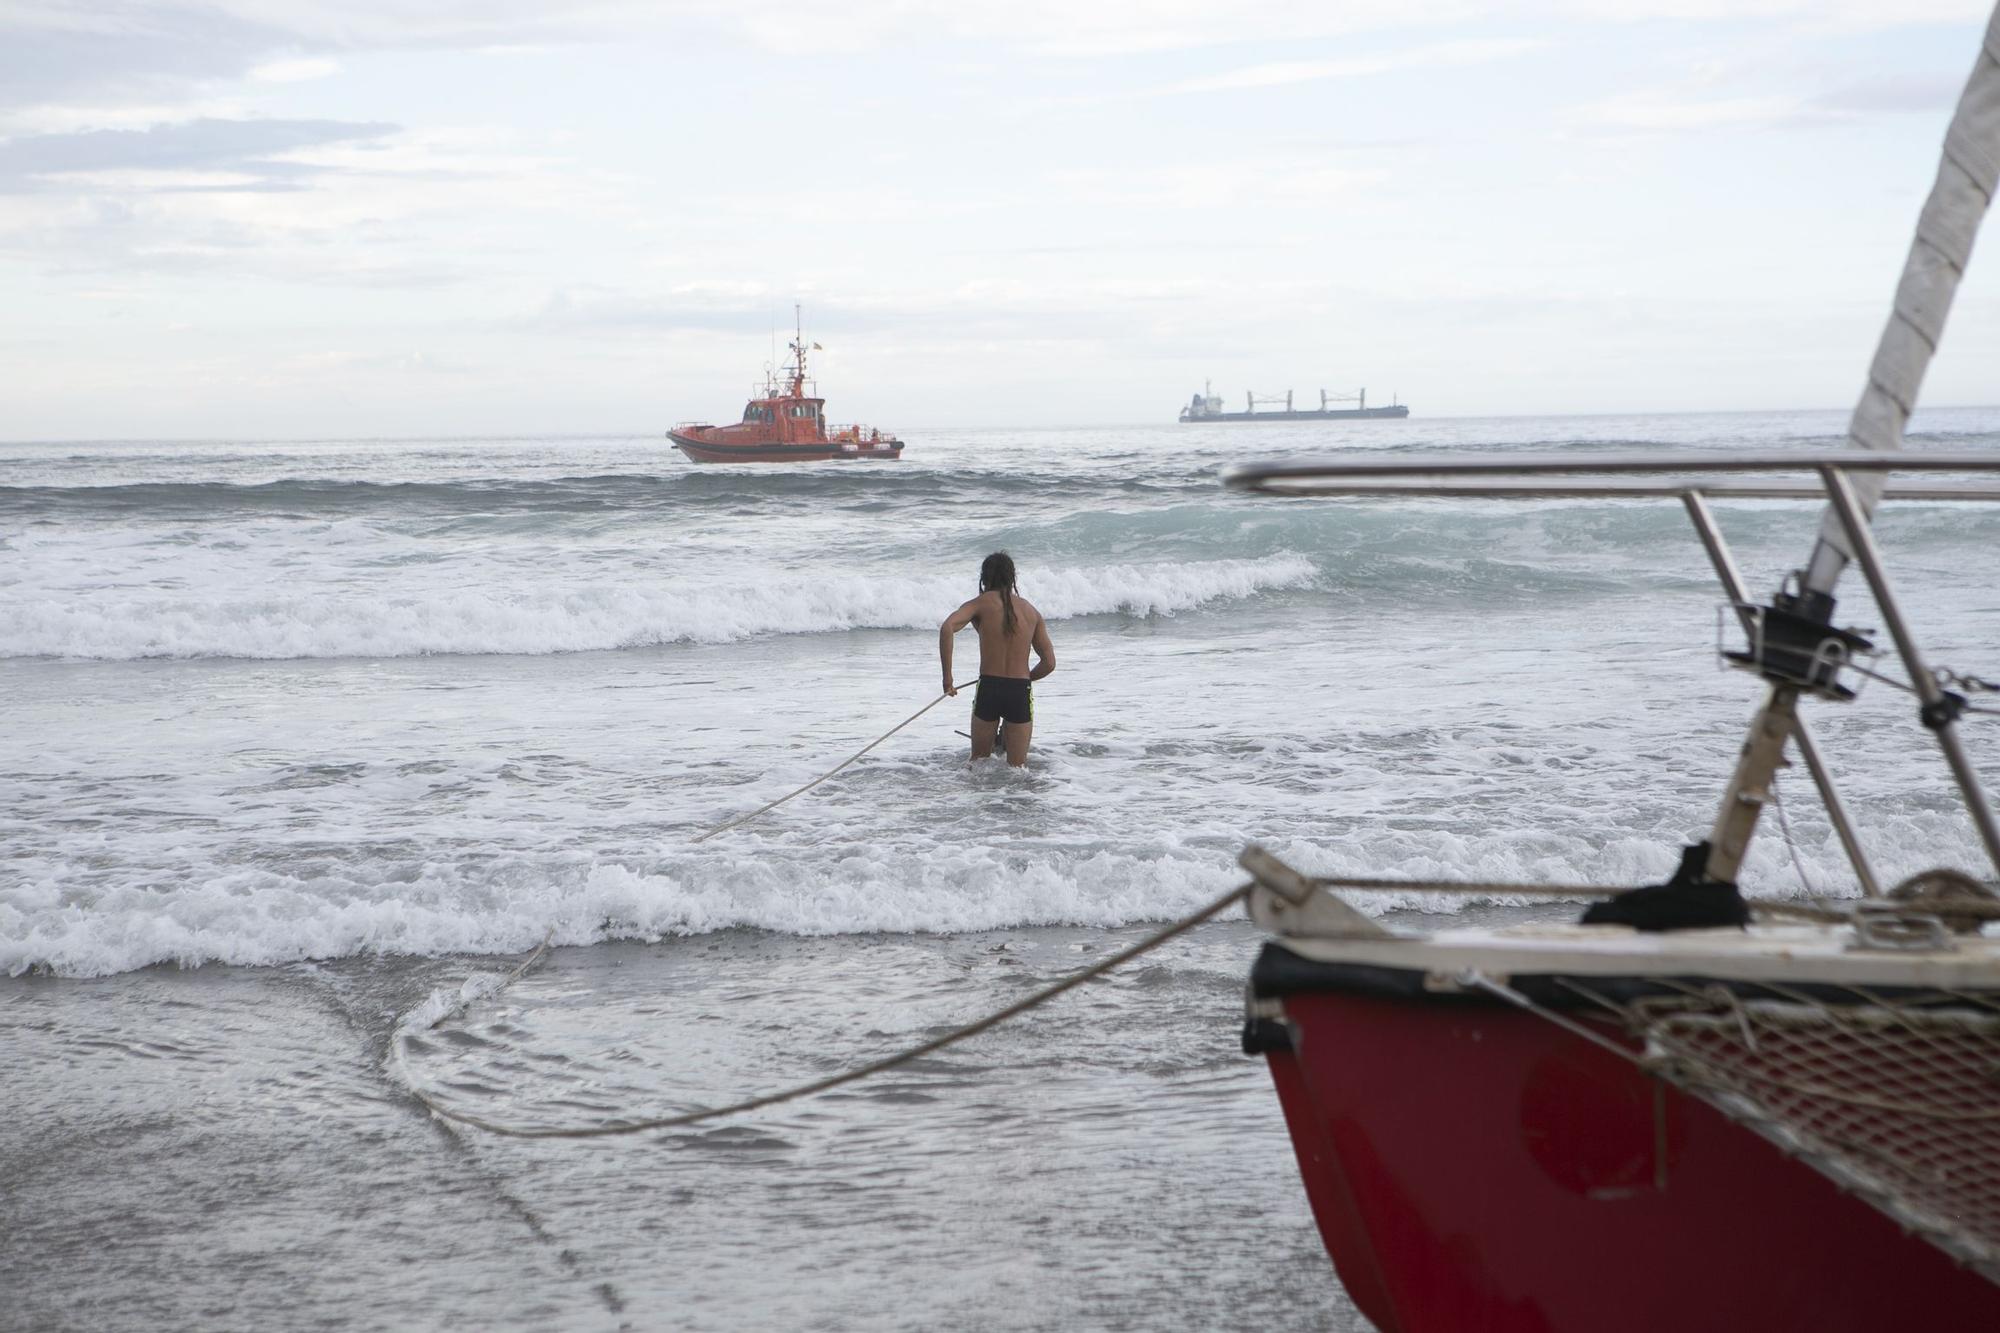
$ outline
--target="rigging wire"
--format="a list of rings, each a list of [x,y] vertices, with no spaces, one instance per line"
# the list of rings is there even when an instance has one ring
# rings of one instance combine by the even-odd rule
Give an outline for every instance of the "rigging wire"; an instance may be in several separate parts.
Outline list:
[[[1805,868],[1804,861],[1794,840],[1782,797],[1777,775],[1774,771],[1769,787],[1774,807],[1776,811],[1783,839],[1788,850],[1794,870],[1810,898],[1817,898],[1820,894]]]
[[[1932,672],[1940,690],[1949,691],[1954,689],[1970,693],[2000,691],[2000,686],[1975,675],[1958,673],[1947,667],[1939,667]],[[1841,664],[1844,668],[1913,696],[1920,695],[1920,691],[1911,683],[1874,670],[1850,658]],[[1960,702],[1957,714],[1975,714],[1987,716],[2000,716],[2000,708]]]

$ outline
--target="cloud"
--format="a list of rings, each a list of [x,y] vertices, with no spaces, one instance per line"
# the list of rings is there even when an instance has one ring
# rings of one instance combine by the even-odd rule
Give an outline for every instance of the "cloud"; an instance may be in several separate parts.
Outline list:
[[[140,179],[158,181],[158,173],[203,173],[202,181],[188,183],[214,186],[217,172],[241,179],[243,188],[287,188],[299,178],[328,168],[284,159],[283,155],[314,147],[380,140],[397,132],[400,127],[389,123],[318,120],[230,120],[207,118],[137,130],[97,130],[25,136],[0,142],[0,193],[44,189],[62,178],[88,176],[101,186],[105,173],[142,173]]]
[[[453,358],[442,357],[425,350],[388,352],[331,350],[296,354],[278,363],[276,369],[295,378],[309,379],[357,373],[374,374],[459,376],[471,373],[472,367]]]
[[[1955,69],[1930,74],[1878,79],[1846,85],[1814,98],[1814,105],[1833,111],[1863,113],[1886,112],[1924,112],[1953,108],[1966,83],[1964,73]]]
[[[636,292],[629,288],[574,286],[555,291],[527,322],[530,327],[546,331],[609,335],[670,333],[763,335],[774,327],[780,308],[795,298],[811,308],[816,327],[837,323],[849,328],[874,323],[862,310],[807,290],[782,295],[762,284],[698,282],[678,285],[656,293]]]
[[[1089,106],[1148,99],[1256,90],[1324,80],[1362,78],[1425,68],[1456,68],[1510,59],[1548,45],[1540,39],[1506,38],[1435,43],[1369,54],[1323,59],[1267,62],[1151,86],[1040,99],[1023,105],[1034,108]]]
[[[1955,104],[1965,81],[1955,72],[1889,77],[1855,83],[1817,94],[1775,94],[1730,96],[1658,90],[1638,91],[1575,109],[1569,119],[1603,132],[1694,133],[1723,130],[1817,128],[1882,114],[1947,111]]]
[[[1326,60],[1274,62],[1188,79],[1152,91],[1158,95],[1196,94],[1271,87],[1328,79],[1369,76],[1408,69],[1463,66],[1508,59],[1544,45],[1534,39],[1498,39],[1444,43],[1377,55]]]
[[[327,57],[279,59],[256,66],[249,70],[248,76],[252,81],[268,83],[288,83],[308,81],[328,77],[341,71],[340,62]]]
[[[1324,42],[1369,33],[1451,30],[1495,15],[1467,0],[1248,0],[1229,7],[1202,0],[1024,0],[1002,7],[967,5],[960,0],[776,0],[753,6],[730,0],[603,0],[553,9],[542,0],[458,0],[415,6],[401,0],[100,0],[12,0],[0,10],[0,108],[186,99],[225,81],[278,82],[331,75],[344,54],[389,51],[493,50],[672,40],[679,45],[721,43],[810,56],[924,46],[1005,51],[1043,59],[1080,60],[1246,46],[1280,36],[1289,43]],[[1979,0],[1683,0],[1526,0],[1503,11],[1510,21],[1618,25],[1648,21],[1755,20],[1823,31],[1856,31],[1979,20]],[[1189,81],[1188,92],[1259,86],[1409,67],[1400,57],[1381,64],[1363,57],[1257,65]],[[1499,43],[1461,42],[1420,49],[1438,60],[1493,59]]]
[[[1235,46],[1279,34],[1292,41],[1310,41],[1370,31],[1433,26],[1477,18],[1477,7],[1464,0],[1347,0],[1335,6],[1320,0],[1242,0],[1228,7],[1206,0],[1100,0],[1080,5],[1071,0],[1017,0],[1005,6],[967,5],[958,0],[855,0],[839,5],[793,0],[757,5],[698,2],[676,6],[681,20],[699,16],[720,32],[782,55],[876,50],[902,45],[937,44],[1011,50],[1054,59],[1083,60]]]
[[[1831,116],[1826,112],[1815,110],[1797,97],[1780,95],[1733,97],[1686,97],[1657,92],[1638,92],[1582,107],[1572,114],[1574,119],[1601,130],[1671,133],[1728,129],[1787,127],[1826,122]]]
[[[534,153],[538,142],[500,130],[404,131],[389,123],[270,119],[188,122],[134,131],[93,131],[37,136],[0,143],[0,261],[15,259],[65,282],[83,275],[141,274],[190,279],[222,270],[239,279],[356,290],[422,292],[473,282],[509,283],[522,267],[523,244],[547,218],[615,217],[621,205],[617,178]]]
[[[96,6],[88,12],[63,5],[37,5],[31,0],[0,15],[0,107],[97,98],[127,100],[172,97],[203,81],[236,77],[266,53],[301,45],[296,33],[213,8],[116,2]]]
[[[968,279],[948,287],[899,290],[779,290],[756,284],[693,282],[654,292],[617,288],[574,286],[557,291],[523,323],[531,331],[613,338],[733,334],[755,339],[790,328],[792,301],[802,303],[807,331],[830,348],[857,331],[906,337],[941,338],[960,342],[1037,340],[1057,342],[1130,337],[1137,326],[1164,313],[1192,308],[1208,309],[1233,289],[1219,279],[1195,277],[1090,280]]]
[[[173,118],[186,118],[191,102],[212,101],[219,85],[271,85],[325,77],[340,70],[339,57],[350,53],[460,50],[614,41],[651,32],[660,26],[638,0],[615,0],[577,11],[589,20],[549,19],[548,6],[529,0],[411,6],[396,0],[220,0],[198,5],[181,0],[9,0],[0,6],[0,110],[7,124],[109,124],[124,120],[118,109],[137,103],[176,109]]]
[[[1265,208],[1346,206],[1359,207],[1369,200],[1371,191],[1391,176],[1385,167],[1343,167],[1301,156],[1260,155],[1239,160],[1191,162],[1161,168],[1067,169],[1049,173],[1048,186],[1059,197],[1124,211],[1184,210],[1237,211],[1245,199],[1257,199]]]
[[[1529,11],[1543,18],[1607,24],[1634,24],[1664,21],[1688,23],[1757,21],[1786,23],[1798,29],[1826,33],[1857,33],[1936,25],[1983,23],[1991,9],[1985,0],[1900,0],[1893,5],[1876,0],[1544,0],[1518,7],[1515,17]]]

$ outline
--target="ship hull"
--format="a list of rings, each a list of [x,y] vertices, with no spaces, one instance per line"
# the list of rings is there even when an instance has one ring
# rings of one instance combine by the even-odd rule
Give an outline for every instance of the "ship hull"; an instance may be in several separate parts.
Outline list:
[[[1320,1235],[1350,1296],[1382,1333],[1564,1333],[1909,1328],[2000,1329],[2000,1289],[1753,1133],[1625,1060],[1538,1016],[1501,1004],[1427,993],[1421,976],[1384,980],[1384,968],[1325,967],[1269,945],[1253,979],[1253,997],[1281,994],[1283,1022],[1253,1022],[1245,1043],[1265,1050]]]
[[[1212,422],[1260,422],[1349,420],[1362,419],[1404,419],[1410,414],[1407,406],[1396,405],[1376,408],[1281,411],[1228,412],[1205,415],[1191,415],[1185,412],[1180,417],[1181,424],[1202,424]]]
[[[903,447],[900,441],[888,440],[858,443],[832,441],[799,443],[757,442],[733,442],[703,438],[674,430],[667,438],[692,461],[708,463],[792,463],[826,461],[892,461],[900,459]]]

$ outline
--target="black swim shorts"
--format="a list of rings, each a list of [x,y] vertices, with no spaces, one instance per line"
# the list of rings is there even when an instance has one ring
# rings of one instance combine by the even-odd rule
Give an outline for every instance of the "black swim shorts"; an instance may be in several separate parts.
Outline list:
[[[1028,679],[983,675],[979,679],[973,705],[973,717],[983,721],[1003,721],[1024,724],[1032,721],[1033,711],[1031,685]]]

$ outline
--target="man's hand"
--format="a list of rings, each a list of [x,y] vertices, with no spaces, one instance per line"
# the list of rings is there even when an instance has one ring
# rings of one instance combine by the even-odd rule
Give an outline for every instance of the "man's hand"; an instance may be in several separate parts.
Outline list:
[[[955,697],[959,690],[952,680],[949,674],[944,676],[943,685],[943,691],[946,696],[951,697]]]

